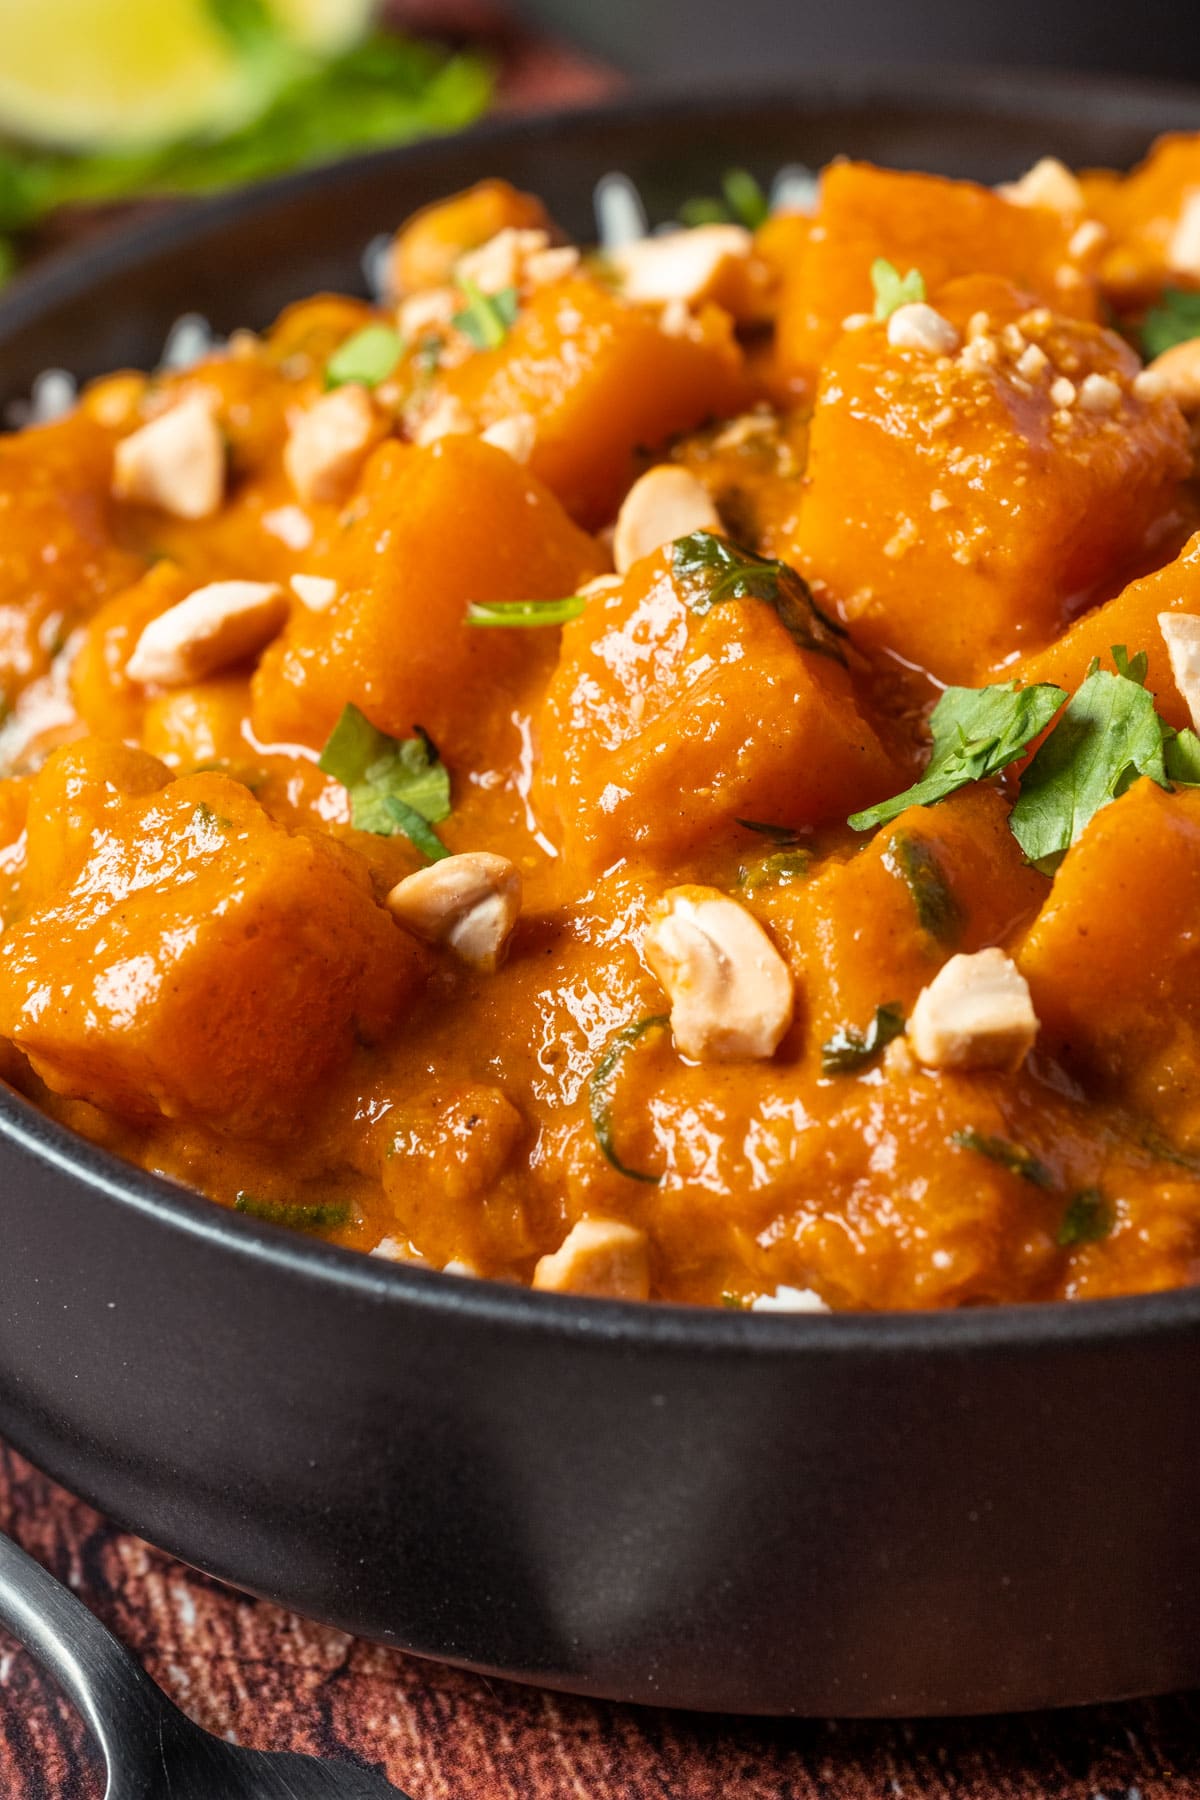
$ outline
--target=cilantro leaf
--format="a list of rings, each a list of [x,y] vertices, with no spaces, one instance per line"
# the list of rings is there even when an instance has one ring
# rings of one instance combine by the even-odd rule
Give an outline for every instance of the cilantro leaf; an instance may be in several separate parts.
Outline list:
[[[459,285],[467,305],[453,316],[452,324],[466,336],[478,350],[493,349],[502,345],[517,315],[519,300],[516,288],[510,286],[494,294],[485,294],[472,279],[466,278]]]
[[[622,1161],[615,1147],[611,1114],[612,1092],[617,1072],[626,1050],[649,1032],[669,1025],[668,1015],[654,1015],[640,1019],[614,1033],[603,1056],[597,1064],[589,1083],[589,1110],[596,1139],[607,1161],[621,1174],[628,1178],[646,1184],[657,1185],[661,1178],[657,1175],[631,1168]]]
[[[371,323],[347,338],[330,356],[325,367],[325,387],[333,388],[353,382],[374,388],[391,375],[404,350],[403,339],[393,328],[382,323]]]
[[[686,591],[690,610],[703,616],[715,605],[734,599],[757,599],[771,605],[799,648],[828,656],[844,664],[846,658],[838,640],[846,633],[817,607],[803,578],[782,561],[761,558],[723,537],[707,531],[696,531],[674,542],[671,565],[675,579]]]
[[[923,838],[911,832],[902,831],[895,834],[882,859],[885,867],[905,882],[911,894],[919,925],[939,942],[951,944],[957,940],[962,922],[961,910],[943,872],[933,847]]]
[[[923,777],[909,789],[876,806],[851,816],[848,823],[854,830],[867,830],[892,820],[909,806],[933,804],[966,785],[998,773],[1019,757],[1025,748],[1048,725],[1066,697],[1065,691],[1049,683],[1020,688],[1014,682],[977,689],[948,687],[929,718],[934,745]]]
[[[1060,1247],[1068,1247],[1078,1244],[1100,1241],[1111,1232],[1114,1222],[1113,1210],[1099,1188],[1088,1188],[1075,1195],[1067,1207],[1057,1234],[1057,1242]]]
[[[983,1133],[972,1127],[953,1132],[949,1140],[956,1148],[969,1150],[990,1159],[1035,1186],[1046,1189],[1053,1187],[1053,1176],[1047,1167],[1028,1149],[996,1135]]]
[[[769,854],[756,863],[741,864],[737,872],[737,886],[747,894],[753,894],[763,887],[787,883],[807,874],[811,860],[810,854],[806,849],[794,847]]]
[[[1165,734],[1164,761],[1168,779],[1174,784],[1184,786],[1200,786],[1200,738],[1194,730],[1185,729],[1177,732]]]
[[[521,600],[502,602],[469,602],[466,613],[466,623],[478,627],[539,627],[560,625],[579,617],[587,607],[587,596],[575,594],[557,599]]]
[[[1151,360],[1179,344],[1200,337],[1200,291],[1165,288],[1157,304],[1146,314],[1141,330],[1142,350],[1147,360]]]
[[[699,196],[685,201],[678,210],[680,222],[689,227],[718,223],[737,222],[750,231],[756,231],[767,219],[770,209],[769,202],[758,180],[747,169],[735,168],[726,171],[721,183],[723,197]]]
[[[348,704],[322,752],[318,766],[346,786],[350,796],[352,820],[355,828],[386,837],[401,831],[432,861],[449,854],[430,827],[450,816],[450,777],[428,735],[417,726],[417,737],[399,741],[376,729],[355,705]]]
[[[1155,710],[1153,696],[1132,676],[1095,669],[1085,680],[1022,776],[1020,793],[1010,816],[1010,827],[1027,858],[1045,873],[1053,873],[1064,855],[1098,811],[1126,791],[1139,776],[1147,776],[1163,787],[1170,787],[1164,760],[1164,727]]]
[[[926,285],[919,271],[912,267],[903,277],[891,262],[881,257],[873,261],[870,272],[874,295],[874,318],[879,321],[885,321],[902,305],[925,301],[926,297]]]
[[[243,1191],[237,1194],[234,1204],[235,1211],[296,1229],[309,1230],[333,1227],[346,1223],[351,1215],[349,1206],[342,1203],[297,1203],[265,1200]]]
[[[852,1027],[841,1027],[821,1046],[821,1073],[825,1076],[855,1072],[871,1063],[886,1046],[905,1030],[905,1017],[898,1003],[886,1003],[877,1007],[871,1023],[864,1032]]]

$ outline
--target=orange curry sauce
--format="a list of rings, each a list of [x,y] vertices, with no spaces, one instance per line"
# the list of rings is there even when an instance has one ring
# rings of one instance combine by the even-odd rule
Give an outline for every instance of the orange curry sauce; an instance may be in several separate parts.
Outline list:
[[[1098,1295],[1189,1283],[1200,1273],[1200,793],[1132,757],[1050,857],[1027,860],[1009,819],[1036,737],[998,769],[870,829],[845,822],[918,781],[930,755],[929,711],[943,689],[1054,683],[1073,696],[1098,658],[1122,704],[1142,705],[1111,651],[1144,652],[1155,743],[1192,726],[1198,677],[1161,617],[1200,615],[1200,551],[1190,415],[1200,409],[1200,342],[1142,371],[1146,316],[1200,317],[1200,138],[1171,138],[1128,178],[1041,166],[1008,191],[841,162],[825,172],[816,211],[650,239],[602,261],[564,246],[537,202],[493,181],[418,215],[395,239],[389,306],[319,296],[184,372],[100,381],[66,419],[0,440],[0,1075],[78,1132],[215,1199],[385,1256],[546,1287],[693,1302],[882,1309]],[[514,601],[567,603],[533,625],[487,609]]]

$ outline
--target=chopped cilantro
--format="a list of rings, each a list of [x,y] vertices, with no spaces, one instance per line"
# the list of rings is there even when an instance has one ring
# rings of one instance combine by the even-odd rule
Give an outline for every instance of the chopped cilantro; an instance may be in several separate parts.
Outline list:
[[[782,561],[761,558],[719,535],[699,530],[674,542],[671,562],[676,580],[687,589],[690,610],[702,615],[718,604],[733,599],[756,599],[771,605],[798,647],[846,662],[839,640],[846,633],[818,609],[803,578]]]
[[[1165,728],[1155,709],[1153,696],[1143,687],[1145,657],[1127,658],[1123,647],[1113,647],[1118,673],[1093,668],[1022,776],[1020,793],[1010,816],[1010,826],[1027,858],[1045,873],[1052,873],[1098,811],[1125,792],[1139,776],[1147,776],[1163,787],[1170,786],[1164,760]]]
[[[374,388],[391,375],[403,353],[403,340],[392,327],[378,322],[364,327],[344,341],[327,361],[325,369],[325,386],[330,389],[353,382]]]
[[[310,1230],[328,1228],[346,1223],[350,1217],[350,1208],[342,1203],[301,1203],[283,1202],[261,1199],[245,1192],[239,1192],[235,1199],[234,1210],[274,1223],[302,1230]]]
[[[680,222],[689,227],[718,223],[738,222],[752,232],[756,230],[768,219],[770,209],[767,197],[757,179],[746,169],[734,168],[725,173],[721,181],[722,196],[698,196],[684,202],[679,209]]]
[[[413,739],[397,740],[376,729],[355,705],[347,704],[319,759],[319,767],[349,790],[353,825],[358,829],[386,836],[402,832],[432,861],[448,853],[430,826],[450,816],[450,777],[429,737],[419,726]]]
[[[874,318],[879,321],[885,321],[902,305],[925,301],[926,297],[925,281],[919,271],[912,267],[903,277],[891,262],[881,256],[872,263],[870,273],[874,294]]]
[[[587,606],[586,595],[574,594],[559,599],[523,600],[500,602],[470,602],[467,607],[466,623],[478,627],[536,627],[561,625],[581,615]]]
[[[916,833],[902,831],[895,834],[883,856],[883,866],[903,880],[909,889],[920,927],[940,943],[951,944],[957,940],[962,922],[961,910],[931,844]]]
[[[1155,306],[1147,312],[1141,328],[1142,349],[1147,360],[1151,360],[1179,344],[1200,337],[1200,291],[1166,288]]]
[[[622,1161],[615,1147],[611,1114],[612,1090],[619,1065],[627,1049],[652,1030],[669,1026],[668,1015],[655,1015],[642,1018],[616,1031],[611,1038],[604,1054],[596,1066],[589,1085],[589,1109],[595,1135],[601,1150],[608,1162],[622,1175],[642,1183],[657,1184],[661,1178],[656,1174],[633,1169]]]
[[[784,884],[808,874],[811,859],[809,851],[799,846],[770,854],[756,863],[739,865],[736,884],[744,893],[753,894],[764,886]]]
[[[460,289],[466,302],[465,307],[453,316],[452,322],[479,350],[494,349],[501,345],[516,317],[519,303],[517,290],[511,286],[493,294],[485,294],[472,279],[461,280]]]
[[[1113,1210],[1099,1188],[1084,1189],[1074,1196],[1066,1209],[1057,1234],[1057,1243],[1062,1247],[1100,1241],[1112,1231],[1114,1220]]]
[[[871,1063],[887,1045],[904,1031],[905,1019],[899,1004],[892,1002],[878,1006],[870,1024],[864,1032],[852,1027],[841,1026],[821,1047],[821,1074],[827,1076],[855,1072]]]
[[[1200,786],[1200,737],[1191,728],[1172,733],[1165,733],[1164,760],[1167,776],[1173,784],[1184,786]]]
[[[903,793],[851,817],[848,822],[854,830],[866,830],[891,821],[911,805],[931,805],[966,785],[997,774],[1019,757],[1028,744],[1048,725],[1066,697],[1065,691],[1049,683],[1023,688],[1014,682],[977,689],[950,687],[942,695],[929,720],[934,745],[923,777]]]
[[[1191,1173],[1200,1175],[1200,1154],[1184,1150],[1171,1143],[1156,1127],[1147,1126],[1142,1134],[1141,1140],[1146,1150],[1156,1158],[1187,1170]]]
[[[1053,1186],[1052,1174],[1042,1162],[1027,1149],[999,1136],[983,1133],[974,1128],[967,1128],[953,1132],[949,1141],[957,1148],[969,1150],[988,1158],[1037,1187],[1048,1189]]]
[[[781,848],[796,848],[800,842],[799,834],[794,827],[772,822],[759,821],[738,817],[734,822],[744,829],[764,837]]]

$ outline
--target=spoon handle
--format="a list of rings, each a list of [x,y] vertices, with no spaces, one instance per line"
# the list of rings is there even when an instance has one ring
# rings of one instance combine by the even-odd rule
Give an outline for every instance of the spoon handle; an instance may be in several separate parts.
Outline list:
[[[177,1717],[176,1710],[111,1634],[77,1598],[10,1539],[0,1533],[0,1622],[52,1675],[79,1710],[106,1760],[112,1792],[118,1769],[127,1774],[144,1763],[144,1749],[156,1743]]]

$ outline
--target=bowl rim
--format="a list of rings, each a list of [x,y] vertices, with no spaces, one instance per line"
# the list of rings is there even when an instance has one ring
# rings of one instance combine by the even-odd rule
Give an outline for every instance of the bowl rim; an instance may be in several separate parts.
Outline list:
[[[551,1339],[618,1348],[760,1357],[849,1355],[1020,1353],[1056,1344],[1093,1348],[1200,1329],[1200,1285],[1087,1300],[1054,1300],[903,1311],[768,1314],[657,1301],[633,1302],[534,1291],[514,1283],[453,1275],[352,1250],[228,1208],[174,1181],[147,1172],[59,1123],[0,1079],[0,1159],[27,1157],[159,1228],[323,1289],[337,1289],[367,1304],[395,1306]],[[1151,131],[1171,129],[1165,116],[1176,108],[1200,115],[1200,85],[1098,74],[966,66],[899,70],[871,64],[810,67],[785,84],[686,82],[640,85],[613,100],[489,118],[464,132],[379,150],[173,207],[169,212],[118,226],[99,240],[52,255],[34,271],[18,276],[0,301],[0,343],[56,305],[81,297],[103,280],[176,248],[185,249],[222,225],[269,213],[296,198],[393,170],[435,169],[446,150],[503,145],[517,139],[551,141],[563,131],[682,121],[753,106],[769,110],[884,99],[960,112],[965,104],[1055,118],[1064,103],[1099,105]]]

